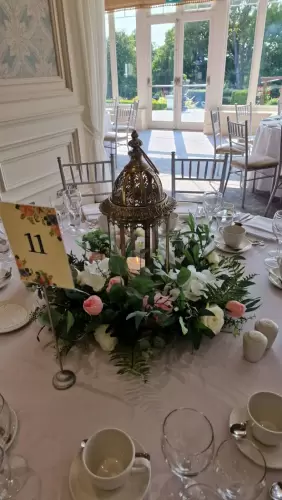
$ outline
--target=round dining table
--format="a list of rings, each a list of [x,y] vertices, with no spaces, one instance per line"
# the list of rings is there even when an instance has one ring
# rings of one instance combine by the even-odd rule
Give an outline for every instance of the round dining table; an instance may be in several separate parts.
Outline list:
[[[170,489],[175,482],[162,454],[161,447],[162,424],[165,417],[173,408],[186,407],[198,409],[210,419],[214,429],[216,447],[229,436],[229,416],[234,407],[244,407],[252,393],[264,390],[281,393],[282,373],[282,291],[270,284],[264,262],[269,250],[274,248],[274,244],[266,241],[264,246],[254,246],[244,254],[247,274],[256,273],[251,293],[253,297],[261,296],[261,305],[244,327],[244,332],[253,328],[256,319],[267,317],[279,324],[280,332],[273,346],[259,363],[249,363],[243,358],[242,335],[236,337],[230,333],[220,333],[211,340],[206,338],[198,351],[193,352],[189,346],[169,349],[152,364],[152,370],[147,383],[137,377],[117,375],[117,368],[111,363],[107,354],[97,347],[89,352],[82,352],[74,348],[64,360],[64,366],[75,371],[77,380],[73,387],[64,391],[55,390],[51,380],[58,368],[51,334],[45,330],[36,338],[41,325],[32,322],[17,332],[0,335],[0,368],[1,392],[17,414],[19,421],[19,430],[10,452],[22,454],[41,479],[42,489],[40,500],[71,500],[68,484],[70,465],[79,452],[81,441],[103,427],[113,427],[123,429],[142,444],[146,451],[151,455],[152,475],[149,499],[154,500],[165,500],[170,498]],[[20,280],[17,269],[13,264],[13,277],[10,283],[0,291],[0,300],[26,305],[31,311],[31,305],[36,303],[34,292],[28,291]],[[261,496],[265,500],[268,496],[268,488],[273,481],[281,480],[281,472],[277,470],[267,470],[267,486]],[[72,250],[79,255],[81,251],[72,235],[65,231],[64,239],[67,251]]]

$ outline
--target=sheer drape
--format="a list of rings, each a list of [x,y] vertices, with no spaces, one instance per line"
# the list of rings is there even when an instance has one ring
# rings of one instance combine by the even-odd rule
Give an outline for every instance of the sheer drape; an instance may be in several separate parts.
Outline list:
[[[87,93],[86,100],[88,104],[90,119],[89,132],[92,136],[91,145],[88,152],[89,157],[89,161],[101,161],[107,158],[103,144],[104,134],[105,105],[106,95],[106,49],[105,26],[105,9],[104,0],[77,0],[77,9],[79,20],[84,70],[85,74],[81,77],[85,79]],[[95,194],[99,194],[98,187],[94,190]],[[96,201],[100,201],[99,196]],[[99,190],[102,189],[100,184]],[[103,188],[103,191],[107,190]]]

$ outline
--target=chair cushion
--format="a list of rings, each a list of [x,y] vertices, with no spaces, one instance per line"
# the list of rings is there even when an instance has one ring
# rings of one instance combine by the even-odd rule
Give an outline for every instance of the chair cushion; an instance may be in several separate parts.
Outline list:
[[[268,156],[250,155],[248,158],[248,169],[260,169],[269,168],[277,166],[278,162],[278,161],[273,158]],[[245,158],[243,157],[244,158],[232,159],[231,165],[240,169],[244,169],[245,167]]]
[[[127,138],[127,134],[123,133],[115,132],[108,132],[104,137],[104,141],[107,142],[113,142],[122,140],[126,140]]]
[[[234,146],[234,144],[230,150],[230,144],[226,142],[221,145],[218,145],[216,148],[216,153],[219,154],[230,154],[230,152],[233,154],[243,154],[244,152],[244,148],[243,144],[242,146],[238,144],[238,146]]]

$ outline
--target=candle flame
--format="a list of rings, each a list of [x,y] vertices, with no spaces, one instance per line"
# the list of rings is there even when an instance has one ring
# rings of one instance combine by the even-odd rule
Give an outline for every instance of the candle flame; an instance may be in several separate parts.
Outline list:
[[[136,264],[139,264],[140,263],[140,259],[137,255],[136,257]]]

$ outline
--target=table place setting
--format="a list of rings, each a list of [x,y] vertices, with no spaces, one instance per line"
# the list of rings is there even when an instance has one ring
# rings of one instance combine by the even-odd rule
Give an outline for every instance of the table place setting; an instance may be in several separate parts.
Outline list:
[[[268,487],[274,500],[278,500],[282,442],[281,350],[280,290],[269,285],[268,277],[280,271],[280,243],[282,236],[279,212],[270,220],[236,213],[234,204],[225,202],[218,191],[207,192],[193,214],[175,214],[176,201],[164,192],[156,168],[143,162],[137,135],[132,134],[131,160],[116,181],[111,196],[102,202],[93,228],[81,221],[81,199],[75,186],[72,191],[59,193],[52,207],[1,203],[1,215],[10,252],[16,262],[2,262],[0,280],[9,281],[1,289],[0,325],[8,333],[0,336],[0,376],[6,400],[0,398],[0,499],[35,500],[148,500],[256,500],[262,492],[266,500]],[[12,323],[14,328],[22,324],[21,334],[8,335]],[[33,302],[32,314],[24,304],[28,296]],[[70,224],[64,220],[65,206],[72,217]],[[38,489],[38,475],[42,480],[42,497]],[[249,230],[262,233],[249,238]],[[13,454],[16,447],[26,458]],[[270,258],[274,266],[266,266]]]

